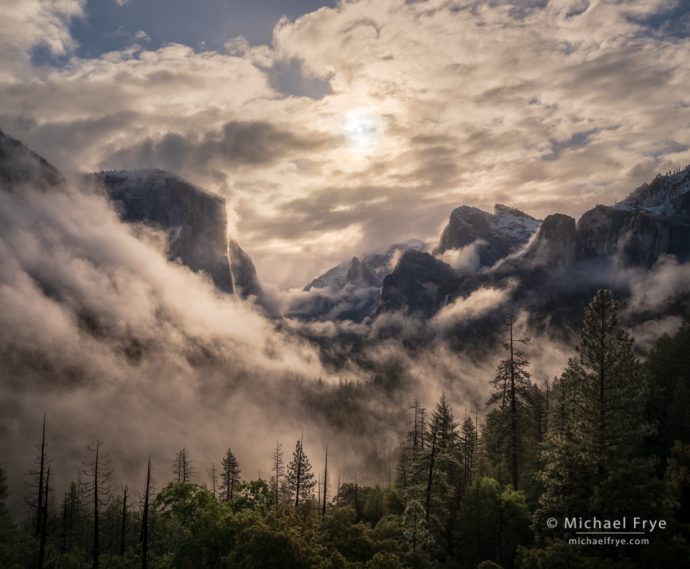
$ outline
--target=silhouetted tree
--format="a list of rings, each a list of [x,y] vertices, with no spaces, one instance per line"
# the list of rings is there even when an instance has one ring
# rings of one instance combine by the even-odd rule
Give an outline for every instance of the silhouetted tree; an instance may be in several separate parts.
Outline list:
[[[226,454],[222,460],[221,487],[220,485],[222,499],[226,502],[233,500],[241,482],[240,472],[241,473],[238,461],[230,448],[228,448]]]
[[[527,343],[527,338],[518,339],[514,338],[514,322],[512,313],[508,320],[508,329],[509,335],[504,345],[507,352],[507,357],[499,362],[495,377],[492,381],[493,389],[489,400],[489,404],[498,404],[499,413],[503,417],[507,414],[508,461],[511,481],[514,490],[518,489],[519,482],[520,446],[521,430],[520,417],[525,415],[524,411],[529,405],[531,388],[530,375],[527,369],[528,362],[523,352],[515,347],[517,343]]]
[[[186,449],[182,448],[177,454],[175,462],[173,466],[174,469],[174,473],[177,483],[190,483],[193,472],[192,464],[187,455]]]
[[[299,506],[300,502],[307,502],[312,496],[315,483],[310,462],[303,449],[302,439],[297,440],[295,449],[293,453],[292,461],[288,464],[287,471],[287,483],[290,494],[293,499],[295,508]]]
[[[145,487],[143,498],[143,504],[141,522],[141,532],[140,536],[141,550],[141,569],[147,569],[148,565],[149,528],[149,515],[152,479],[151,478],[151,459],[149,454],[148,460]]]
[[[93,460],[85,466],[84,471],[86,479],[83,485],[83,492],[85,497],[92,499],[93,529],[93,534],[92,549],[93,553],[92,568],[98,569],[99,565],[100,547],[100,517],[101,509],[107,504],[110,491],[110,480],[111,472],[109,459],[101,453],[102,441],[95,441],[88,449],[95,454]]]
[[[278,441],[276,441],[276,446],[273,451],[272,456],[272,475],[270,483],[274,494],[275,505],[278,506],[282,495],[283,495],[283,485],[285,473],[284,456],[283,457],[282,444]]]

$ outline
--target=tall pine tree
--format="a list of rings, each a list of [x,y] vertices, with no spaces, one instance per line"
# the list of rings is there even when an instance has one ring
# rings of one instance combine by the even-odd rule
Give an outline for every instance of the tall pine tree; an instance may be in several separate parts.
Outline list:
[[[297,440],[292,460],[288,465],[287,472],[287,483],[290,494],[296,509],[302,503],[308,501],[313,496],[313,489],[316,484],[309,459],[304,452],[302,440]]]
[[[503,448],[510,475],[510,481],[514,490],[518,489],[520,479],[521,453],[523,449],[522,440],[529,412],[531,388],[530,375],[528,369],[528,362],[524,353],[518,348],[516,344],[528,342],[526,338],[518,339],[514,338],[514,321],[511,314],[508,321],[508,329],[509,335],[504,344],[507,356],[499,362],[492,384],[493,388],[489,400],[489,404],[497,404],[497,408],[492,413],[491,421],[500,431],[497,435],[497,441],[505,441]]]
[[[226,454],[222,460],[222,470],[220,490],[222,499],[226,502],[232,501],[237,495],[241,481],[239,464],[232,450],[228,447]]]
[[[543,455],[544,465],[542,480],[544,491],[540,499],[542,514],[617,516],[650,511],[654,495],[650,462],[641,458],[642,442],[650,430],[644,419],[644,413],[647,389],[641,365],[636,356],[632,337],[618,325],[618,306],[609,290],[599,290],[586,310],[576,357],[569,360],[566,370],[556,384],[557,400],[554,420],[556,424],[549,435]]]

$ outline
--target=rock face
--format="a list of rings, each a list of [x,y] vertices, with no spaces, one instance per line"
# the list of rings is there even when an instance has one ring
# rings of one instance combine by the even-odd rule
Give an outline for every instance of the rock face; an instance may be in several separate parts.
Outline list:
[[[459,283],[459,279],[451,267],[426,252],[410,250],[405,252],[400,259],[394,271],[384,279],[379,310],[380,312],[402,310],[412,313],[419,313],[425,316],[432,316],[447,300],[449,295],[455,292]]]
[[[40,189],[44,189],[64,183],[64,180],[59,171],[40,156],[31,150],[19,141],[7,135],[0,129],[0,187],[8,192],[26,185]]]
[[[553,214],[546,217],[539,229],[536,236],[524,253],[523,260],[538,266],[564,268],[571,267],[576,260],[577,241],[576,220],[564,214]]]
[[[228,253],[225,201],[222,197],[209,193],[167,172],[159,170],[141,170],[137,171],[112,171],[95,174],[96,178],[102,183],[124,222],[142,223],[164,230],[168,236],[168,257],[172,260],[178,260],[196,272],[203,272],[209,275],[218,289],[231,294],[234,288]]]
[[[412,240],[392,245],[386,250],[382,252],[372,252],[364,254],[362,258],[354,257],[351,261],[337,265],[315,279],[304,288],[305,292],[314,289],[328,289],[332,291],[340,290],[349,284],[361,284],[365,286],[381,286],[385,276],[392,272],[399,257],[407,250],[424,250],[426,246],[423,242],[416,240]]]
[[[378,311],[404,311],[428,318],[438,312],[441,307],[457,298],[466,298],[475,291],[485,288],[510,289],[509,304],[527,309],[531,326],[537,329],[569,330],[577,327],[585,305],[599,288],[612,288],[618,298],[625,299],[632,289],[620,271],[623,266],[649,270],[663,255],[672,255],[681,263],[690,261],[690,168],[659,177],[637,189],[625,200],[613,206],[597,206],[584,214],[578,222],[566,215],[554,214],[547,217],[526,247],[509,249],[505,232],[502,236],[496,227],[506,227],[498,223],[496,216],[468,207],[455,209],[436,251],[441,252],[451,246],[462,247],[481,239],[487,242],[481,265],[475,272],[459,274],[437,259],[425,254],[405,254],[392,274],[385,278]],[[495,310],[470,324],[487,338],[498,331],[495,316],[507,307],[496,306]],[[467,323],[456,323],[446,337],[461,344],[483,340],[479,336],[466,333]],[[678,313],[690,300],[690,285],[677,291],[667,304]],[[512,226],[515,243],[527,243],[530,225],[524,221]],[[660,304],[658,316],[668,315]],[[513,218],[520,215],[510,212],[509,216]]]
[[[251,258],[239,245],[236,241],[231,239],[229,242],[229,256],[234,288],[238,295],[242,298],[254,297],[260,301],[263,296],[263,290],[258,278],[256,269]]]
[[[618,254],[623,264],[650,267],[664,254],[675,255],[681,263],[690,259],[690,167],[681,171],[657,177],[649,184],[645,184],[633,192],[623,201],[613,206],[597,206],[583,215],[578,224],[578,258],[588,258]]]
[[[462,206],[455,209],[451,214],[449,222],[443,231],[438,246],[433,252],[439,255],[451,249],[458,249],[472,244],[477,241],[483,242],[479,249],[480,266],[490,266],[524,246],[539,227],[540,221],[519,210],[498,204],[494,207],[494,213],[489,213],[471,206]]]
[[[348,262],[337,265],[315,279],[304,288],[304,292],[309,294],[300,296],[293,301],[287,315],[303,319],[327,321],[334,320],[350,320],[358,322],[375,315],[378,305],[384,278],[393,271],[398,259],[407,251],[422,251],[426,245],[417,239],[390,246],[386,251],[366,253],[361,257],[354,257]]]

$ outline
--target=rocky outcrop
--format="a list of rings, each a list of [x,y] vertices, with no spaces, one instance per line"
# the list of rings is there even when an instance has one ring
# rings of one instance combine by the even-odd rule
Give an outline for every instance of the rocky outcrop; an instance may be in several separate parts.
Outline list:
[[[370,268],[356,257],[355,256],[352,260],[346,275],[346,283],[365,287],[376,286],[379,284],[376,276]]]
[[[333,267],[304,287],[304,292],[310,294],[295,296],[287,312],[288,316],[309,320],[331,321],[336,320],[349,320],[360,322],[375,315],[381,295],[384,278],[393,271],[398,260],[407,251],[422,251],[427,246],[422,242],[414,239],[403,243],[394,244],[384,251],[366,253],[360,257],[356,256],[349,261]]]
[[[583,259],[615,255],[623,265],[651,267],[663,255],[675,255],[682,263],[690,259],[690,223],[676,217],[664,217],[639,208],[634,209],[599,205],[582,216],[577,227],[578,258]]]
[[[403,254],[393,272],[384,279],[379,309],[380,312],[400,310],[430,316],[436,312],[446,300],[448,296],[456,291],[459,279],[451,267],[426,252],[410,250]]]
[[[381,287],[385,276],[392,272],[399,257],[407,250],[424,250],[426,246],[423,242],[416,240],[411,240],[406,242],[392,245],[382,252],[371,252],[364,254],[361,258],[355,257],[349,262],[342,263],[330,269],[315,279],[304,288],[305,292],[314,289],[328,289],[332,291],[340,290],[350,284],[359,282],[367,286]]]
[[[163,230],[168,236],[167,258],[179,261],[194,271],[208,274],[218,289],[231,294],[234,288],[228,253],[225,201],[222,197],[205,191],[168,172],[156,170],[102,172],[94,175],[102,184],[123,220],[132,223],[142,223]]]
[[[28,148],[21,142],[7,135],[0,129],[0,188],[6,191],[12,191],[26,186],[36,189],[44,189],[63,184],[64,180],[60,172],[43,158]]]
[[[534,239],[529,245],[523,256],[524,261],[533,265],[547,267],[564,269],[572,266],[576,259],[577,241],[576,222],[574,218],[561,214],[553,214],[546,217],[542,223]]]
[[[474,207],[466,206],[457,207],[451,214],[448,225],[444,229],[440,238],[438,247],[434,250],[434,254],[442,254],[448,250],[462,248],[477,242],[481,243],[478,250],[480,266],[490,266],[524,246],[540,225],[540,221],[517,209],[498,204],[494,207],[494,213],[489,213]]]
[[[231,239],[228,248],[229,252],[230,266],[233,279],[234,289],[241,298],[255,297],[259,302],[263,297],[263,290],[258,278],[256,269],[251,258],[239,245],[236,241]]]

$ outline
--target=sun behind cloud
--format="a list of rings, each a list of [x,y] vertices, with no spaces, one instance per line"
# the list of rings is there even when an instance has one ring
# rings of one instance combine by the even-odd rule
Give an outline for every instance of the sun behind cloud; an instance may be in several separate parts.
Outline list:
[[[344,132],[350,148],[360,154],[370,154],[375,151],[382,135],[383,126],[381,120],[374,111],[364,108],[357,108],[346,113],[343,126]]]

